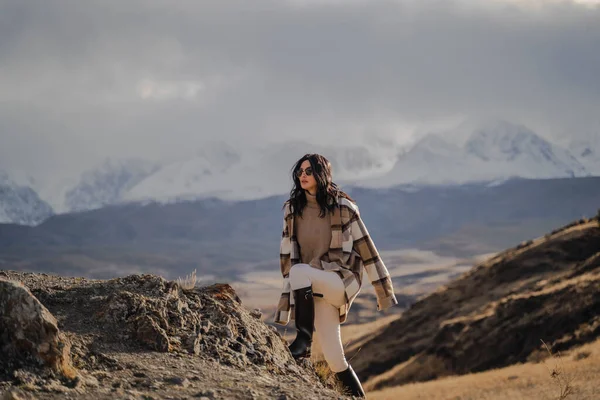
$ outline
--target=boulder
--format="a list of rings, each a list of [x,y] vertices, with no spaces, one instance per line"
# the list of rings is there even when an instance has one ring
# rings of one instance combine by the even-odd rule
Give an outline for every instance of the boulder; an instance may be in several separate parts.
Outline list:
[[[76,371],[73,367],[70,354],[70,343],[60,331],[55,318],[24,285],[19,282],[0,279],[0,353],[4,354],[0,362],[0,366],[8,370],[13,370],[25,366],[38,366],[46,368],[70,380],[76,376]]]

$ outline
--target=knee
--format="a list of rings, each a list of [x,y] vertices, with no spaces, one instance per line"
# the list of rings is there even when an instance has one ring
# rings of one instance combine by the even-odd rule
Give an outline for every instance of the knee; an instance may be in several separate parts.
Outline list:
[[[292,266],[290,270],[289,275],[290,280],[295,280],[298,278],[305,276],[305,271],[306,267],[311,267],[306,264],[296,264]]]
[[[309,273],[305,268],[312,268],[305,264],[296,264],[290,269],[289,276],[290,283],[293,290],[294,290],[306,287],[311,286],[311,281]]]

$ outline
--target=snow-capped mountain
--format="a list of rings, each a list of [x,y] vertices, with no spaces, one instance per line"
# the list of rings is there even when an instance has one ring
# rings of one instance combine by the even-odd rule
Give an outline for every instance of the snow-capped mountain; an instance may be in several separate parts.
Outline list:
[[[551,143],[537,135],[532,131],[524,126],[501,121],[480,128],[474,131],[464,146],[467,153],[471,154],[490,164],[495,163],[504,176],[517,176],[531,178],[570,177],[585,176],[589,174],[584,167],[569,151]]]
[[[569,146],[571,153],[575,155],[592,175],[600,176],[600,129],[598,133],[590,134],[583,138],[579,138],[571,142]]]
[[[355,182],[358,186],[383,188],[406,183],[434,184],[453,183],[460,183],[470,180],[472,175],[467,178],[463,172],[476,162],[475,157],[464,154],[461,148],[434,134],[429,134],[421,139],[407,152],[399,156],[393,167],[383,175],[365,179]]]
[[[0,171],[0,223],[14,223],[24,225],[35,225],[41,222],[53,214],[53,210],[47,203],[40,199],[38,195],[32,188],[18,184],[5,173]]]
[[[345,147],[332,147],[319,149],[315,152],[321,152],[330,160],[335,180],[339,183],[351,183],[361,179],[379,175],[388,171],[393,167],[402,148],[394,143],[389,141],[374,141],[368,145]]]
[[[329,146],[297,141],[274,143],[252,147],[237,148],[224,142],[211,142],[198,149],[193,156],[161,164],[138,160],[108,160],[100,166],[83,174],[75,184],[58,184],[32,179],[19,185],[23,187],[32,187],[45,200],[50,201],[56,212],[88,210],[122,202],[170,202],[212,197],[228,200],[250,200],[288,193],[291,188],[291,169],[294,162],[306,153],[321,153],[331,161],[335,180],[339,185],[385,188],[401,184],[412,184],[411,190],[425,184],[459,184],[477,181],[498,184],[513,177],[533,178],[574,177],[600,174],[600,138],[593,136],[583,141],[575,142],[567,149],[550,142],[524,126],[501,121],[467,123],[439,134],[431,133],[421,138],[410,147],[402,147],[391,140],[372,139],[363,145],[345,146]],[[36,214],[26,221],[40,221]],[[6,216],[2,215],[3,220],[14,220]]]
[[[78,183],[72,188],[66,192],[64,202],[65,206],[68,211],[78,211],[94,209],[122,201],[125,194],[139,183],[145,178],[157,171],[159,167],[157,164],[141,160],[129,159],[131,160],[119,160],[107,159],[103,164],[92,170],[85,172]]]
[[[296,141],[294,142],[275,143],[255,148],[246,148],[243,152],[225,144],[212,143],[200,151],[192,158],[166,165],[131,189],[123,199],[130,201],[145,201],[149,200],[168,201],[209,197],[215,197],[231,200],[248,200],[286,193],[291,189],[291,178],[290,174],[293,163],[303,155],[310,152],[325,154],[330,161],[338,182],[348,181],[389,169],[395,159],[395,153],[389,151],[389,144],[384,151],[377,153],[363,146],[345,147],[316,146],[308,143]]]
[[[204,195],[210,190],[208,184],[212,181],[217,180],[221,177],[226,176],[229,170],[236,167],[241,162],[241,155],[231,146],[222,142],[211,142],[198,149],[193,157],[169,163],[164,165],[154,173],[147,176],[133,187],[123,196],[123,200],[132,201],[158,200],[163,201],[192,198]]]
[[[549,142],[523,126],[501,121],[480,126],[473,130],[461,146],[451,143],[452,137],[447,139],[435,134],[428,134],[419,141],[408,151],[399,157],[393,168],[384,175],[358,182],[358,186],[373,187],[387,187],[400,184],[412,183],[427,184],[457,184],[475,181],[499,181],[515,177],[544,179],[542,178],[587,176],[591,173],[567,150]]]

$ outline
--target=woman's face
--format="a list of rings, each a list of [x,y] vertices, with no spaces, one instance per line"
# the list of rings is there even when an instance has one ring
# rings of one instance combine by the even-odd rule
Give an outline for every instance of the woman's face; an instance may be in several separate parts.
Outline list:
[[[306,159],[301,165],[299,172],[303,171],[299,178],[300,183],[302,188],[310,193],[310,194],[315,195],[317,191],[317,183],[314,177],[314,173],[309,176],[306,172],[308,168],[309,173],[312,169],[310,162]]]

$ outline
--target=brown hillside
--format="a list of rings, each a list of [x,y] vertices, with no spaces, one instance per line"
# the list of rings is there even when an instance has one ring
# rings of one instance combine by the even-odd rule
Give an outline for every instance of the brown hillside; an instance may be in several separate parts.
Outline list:
[[[589,342],[600,336],[600,228],[597,220],[583,220],[545,236],[501,253],[478,266],[451,283],[416,303],[400,317],[363,345],[352,362],[361,378],[369,380],[366,385],[370,390],[417,381],[424,381],[447,375],[475,372],[508,365],[534,358],[541,348],[541,339],[555,350],[563,350],[578,344]]]

